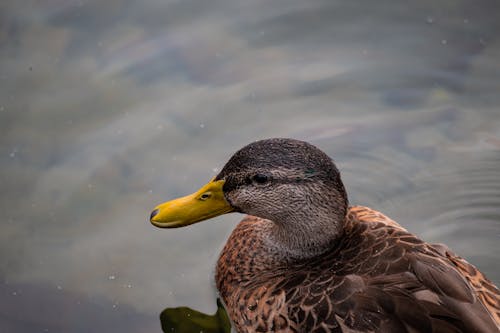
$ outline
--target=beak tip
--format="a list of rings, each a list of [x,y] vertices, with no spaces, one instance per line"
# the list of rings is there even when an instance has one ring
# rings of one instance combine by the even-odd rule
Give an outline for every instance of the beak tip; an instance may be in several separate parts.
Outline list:
[[[157,215],[158,215],[159,211],[159,209],[156,209],[152,211],[150,217],[150,221],[152,222],[154,217]]]

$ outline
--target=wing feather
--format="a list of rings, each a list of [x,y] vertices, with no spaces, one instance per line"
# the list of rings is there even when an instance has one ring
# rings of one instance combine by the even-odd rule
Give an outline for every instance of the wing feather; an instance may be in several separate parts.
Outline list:
[[[308,270],[310,275],[292,279],[301,283],[297,286],[289,279],[279,285],[294,289],[294,292],[287,292],[285,303],[299,307],[299,311],[289,311],[290,319],[305,332],[323,332],[327,327],[330,332],[376,332],[447,333],[470,332],[485,333],[500,332],[484,304],[483,297],[479,296],[471,278],[466,275],[478,271],[464,260],[437,246],[425,243],[399,226],[392,220],[384,221],[384,215],[366,208],[361,215],[366,221],[357,221],[350,226],[351,239],[345,239],[347,251],[337,250],[320,263],[312,263]],[[486,292],[490,292],[490,303],[498,302],[498,294],[491,290],[489,282],[477,282]],[[333,263],[343,262],[344,266],[333,264],[330,268],[325,265],[328,261]],[[371,251],[366,252],[366,247],[370,247]]]

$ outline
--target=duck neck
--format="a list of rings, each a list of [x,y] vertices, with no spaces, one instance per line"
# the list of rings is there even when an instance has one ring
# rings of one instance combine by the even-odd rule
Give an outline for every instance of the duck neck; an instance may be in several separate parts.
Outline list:
[[[268,245],[278,252],[282,253],[285,259],[300,260],[312,258],[328,251],[335,245],[342,234],[344,229],[345,211],[333,211],[327,207],[318,207],[313,214],[306,215],[302,212],[296,212],[281,219],[272,220],[272,225],[269,229],[269,233],[266,238],[270,241]]]

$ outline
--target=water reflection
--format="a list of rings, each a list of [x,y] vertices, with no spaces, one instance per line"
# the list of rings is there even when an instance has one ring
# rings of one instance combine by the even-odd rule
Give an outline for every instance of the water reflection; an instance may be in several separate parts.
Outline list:
[[[193,191],[196,185],[208,180],[236,149],[257,138],[284,136],[307,140],[321,147],[337,160],[353,203],[365,204],[381,210],[429,241],[445,243],[475,264],[496,282],[500,282],[498,259],[500,171],[499,70],[500,46],[500,8],[497,0],[442,2],[421,1],[417,3],[334,1],[175,1],[81,1],[2,1],[0,7],[0,209],[2,213],[0,239],[0,330],[22,332],[44,331],[106,331],[138,332],[159,330],[158,312],[165,307],[187,305],[206,313],[214,313],[213,266],[222,245],[239,217],[234,215],[174,232],[153,229],[146,220],[152,204]],[[121,323],[124,316],[136,319],[137,325]]]

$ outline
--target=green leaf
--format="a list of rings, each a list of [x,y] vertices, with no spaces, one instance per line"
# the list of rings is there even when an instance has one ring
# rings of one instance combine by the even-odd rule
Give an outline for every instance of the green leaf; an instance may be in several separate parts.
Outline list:
[[[160,316],[161,324],[163,332],[168,333],[174,332],[179,333],[230,333],[231,329],[230,321],[224,308],[221,301],[217,298],[217,312],[213,315],[208,315],[192,309],[188,307],[167,308],[163,310]]]

